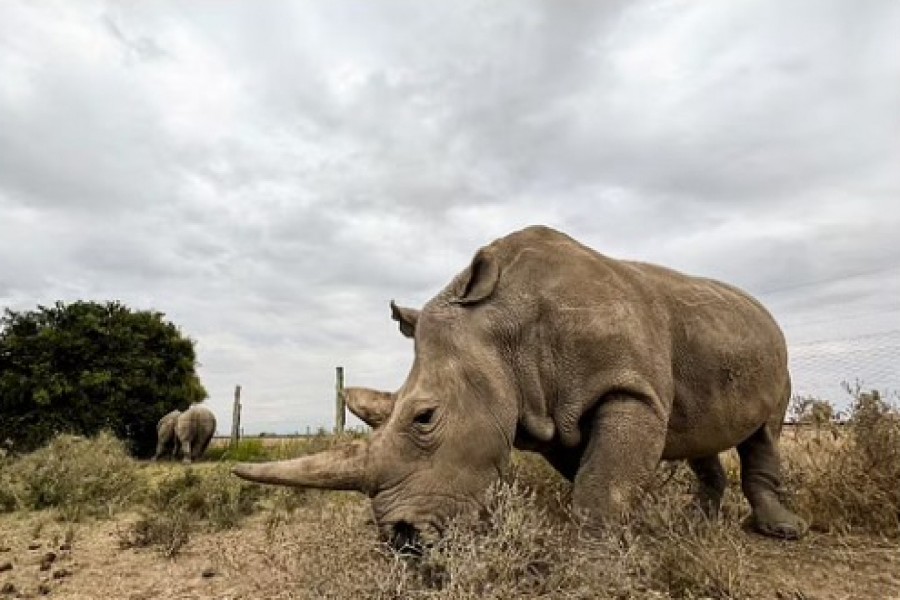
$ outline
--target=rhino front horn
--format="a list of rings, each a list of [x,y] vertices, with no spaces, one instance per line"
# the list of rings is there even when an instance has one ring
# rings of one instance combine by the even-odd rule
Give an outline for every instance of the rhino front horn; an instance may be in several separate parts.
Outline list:
[[[244,479],[258,483],[337,490],[352,490],[366,492],[369,488],[366,468],[368,452],[368,441],[359,441],[315,454],[294,459],[264,463],[239,463],[233,467],[232,473]]]

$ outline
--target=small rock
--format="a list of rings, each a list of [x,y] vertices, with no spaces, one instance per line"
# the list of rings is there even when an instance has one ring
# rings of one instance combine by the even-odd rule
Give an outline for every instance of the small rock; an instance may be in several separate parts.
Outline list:
[[[48,552],[42,557],[40,565],[40,570],[45,571],[49,570],[54,561],[56,560],[57,556],[54,552]]]
[[[67,542],[65,542],[59,546],[60,551],[70,551],[71,549],[71,543]]]
[[[0,572],[3,572],[8,571],[13,569],[13,565],[11,561],[7,561],[0,563]]]
[[[12,549],[10,548],[12,547],[4,545],[0,545],[0,553],[8,552]]]
[[[43,582],[38,585],[38,592],[43,595],[48,595],[51,591],[51,587],[48,583],[44,582]]]
[[[73,573],[67,569],[63,568],[55,571],[52,574],[53,579],[61,579],[69,576]]]
[[[6,582],[0,589],[0,593],[5,594],[10,594],[8,595],[16,594],[18,590],[12,582]]]
[[[29,544],[28,547],[29,550],[36,550],[42,547],[40,542],[34,541]]]
[[[216,572],[214,568],[210,566],[208,566],[202,570],[202,577],[206,578],[210,578],[216,575]]]

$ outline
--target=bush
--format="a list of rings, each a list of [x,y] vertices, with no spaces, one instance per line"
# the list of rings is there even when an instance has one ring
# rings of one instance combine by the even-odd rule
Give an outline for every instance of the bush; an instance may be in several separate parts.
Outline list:
[[[185,409],[190,403],[203,400],[207,395],[196,374],[194,343],[158,312],[132,310],[118,303],[75,302],[67,305],[59,301],[53,306],[25,312],[6,311],[0,320],[0,440],[11,440],[17,453],[29,452],[45,444],[57,434],[64,433],[92,436],[103,430],[111,430],[138,454],[149,456],[155,449],[157,420],[174,408]]]
[[[738,522],[710,523],[686,507],[685,495],[690,488],[667,481],[625,525],[594,535],[586,535],[570,514],[558,510],[559,480],[550,480],[555,488],[548,496],[539,482],[547,480],[547,475],[528,458],[517,458],[526,468],[517,467],[514,480],[496,485],[488,493],[485,513],[481,517],[465,516],[452,521],[443,538],[417,561],[399,559],[386,552],[392,566],[389,577],[378,579],[380,596],[432,598],[439,590],[441,598],[592,598],[599,597],[622,598],[670,597],[679,598],[752,598],[755,592],[748,563],[749,543]]]
[[[227,529],[237,524],[242,517],[252,513],[263,492],[261,487],[247,483],[231,475],[229,465],[217,465],[210,469],[204,469],[202,473],[194,468],[188,468],[168,474],[149,495],[148,507],[152,511],[159,513],[175,513],[180,512],[190,515],[195,522],[205,521],[216,530]]]
[[[201,528],[217,531],[235,527],[247,515],[253,513],[264,491],[260,487],[245,483],[232,476],[228,465],[218,465],[208,469],[188,468],[167,473],[149,492],[139,519],[119,534],[121,547],[131,547],[156,546],[164,556],[171,557],[178,553],[193,532]]]
[[[0,495],[16,497],[19,507],[30,509],[57,508],[65,520],[77,520],[84,516],[108,516],[133,500],[138,479],[136,466],[129,456],[123,443],[105,431],[93,438],[65,435],[56,438],[43,448],[9,463],[0,485],[7,490]]]
[[[120,548],[124,549],[138,547],[156,547],[163,556],[170,558],[178,554],[184,545],[189,541],[191,529],[191,516],[184,512],[176,511],[170,514],[161,514],[147,513],[143,515],[128,528],[118,531]]]
[[[812,526],[819,530],[844,532],[861,531],[893,536],[900,536],[900,411],[882,398],[878,392],[863,392],[856,388],[846,425],[839,435],[827,443],[817,439],[808,439],[797,442],[799,449],[787,455],[789,468],[801,510],[810,518]]]

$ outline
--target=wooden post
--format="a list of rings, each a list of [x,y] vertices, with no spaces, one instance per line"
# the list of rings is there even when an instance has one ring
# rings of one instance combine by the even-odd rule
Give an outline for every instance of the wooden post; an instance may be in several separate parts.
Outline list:
[[[231,437],[231,445],[236,446],[239,442],[241,430],[240,424],[241,412],[241,404],[240,400],[241,390],[241,385],[236,385],[234,394],[233,415]]]
[[[336,410],[335,433],[339,435],[344,432],[345,422],[345,409],[344,386],[344,371],[342,366],[338,366],[336,369]]]

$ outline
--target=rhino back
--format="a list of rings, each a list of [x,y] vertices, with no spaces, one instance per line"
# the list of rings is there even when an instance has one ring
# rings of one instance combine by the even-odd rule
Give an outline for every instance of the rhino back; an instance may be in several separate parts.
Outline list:
[[[636,264],[635,268],[649,280],[663,298],[669,318],[668,338],[671,345],[673,395],[665,457],[698,456],[730,446],[742,440],[764,423],[770,423],[774,433],[778,434],[790,394],[786,344],[782,331],[768,311],[756,300],[736,287],[710,279],[689,276],[656,266]]]
[[[165,415],[158,421],[157,430],[159,436],[171,436],[174,431],[176,422],[181,412],[177,410],[173,410]]]
[[[550,228],[533,227],[500,239],[487,248],[502,265],[500,278],[491,300],[470,312],[478,328],[486,328],[507,353],[513,383],[517,388],[526,436],[543,437],[551,430],[564,445],[580,443],[583,416],[609,391],[626,391],[649,399],[668,424],[665,458],[699,457],[734,446],[766,421],[780,421],[789,384],[784,339],[776,323],[760,304],[734,287],[707,279],[689,276],[664,267],[609,258]],[[453,283],[444,294],[452,294]]]
[[[195,441],[204,439],[212,436],[215,432],[216,422],[214,415],[210,410],[201,405],[192,405],[189,409],[181,414],[178,418],[176,424],[176,432],[180,440],[188,440]]]

